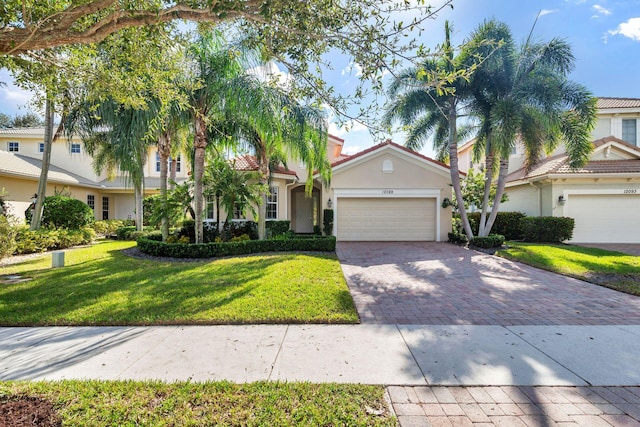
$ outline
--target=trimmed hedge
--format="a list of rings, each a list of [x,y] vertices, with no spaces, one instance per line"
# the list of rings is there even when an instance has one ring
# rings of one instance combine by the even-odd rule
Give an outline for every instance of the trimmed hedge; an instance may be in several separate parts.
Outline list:
[[[92,228],[86,227],[85,228],[73,230],[61,229],[54,230],[44,229],[32,231],[27,228],[22,228],[18,229],[15,239],[16,245],[14,254],[26,254],[44,252],[48,250],[57,250],[90,243],[95,236],[95,232]]]
[[[16,247],[16,243],[15,239],[17,231],[16,227],[8,220],[6,216],[0,214],[0,259],[13,254]]]
[[[154,227],[143,227],[143,231],[138,231],[136,226],[125,226],[117,229],[116,232],[117,240],[136,240],[140,237],[156,231]]]
[[[231,242],[215,242],[199,244],[164,243],[158,240],[158,236],[144,236],[137,239],[137,244],[140,251],[149,255],[180,258],[208,258],[243,255],[255,253],[291,251],[310,251],[331,252],[335,251],[336,243],[335,237],[311,237],[296,239],[251,240]]]
[[[498,248],[504,244],[505,240],[505,236],[498,234],[490,234],[485,237],[475,237],[471,240],[470,245],[474,247],[487,249]]]
[[[79,229],[90,224],[95,221],[94,212],[87,204],[79,200],[65,196],[50,196],[45,198],[42,219],[42,224],[52,225],[58,228]]]
[[[520,240],[524,238],[523,225],[522,220],[527,216],[523,213],[519,212],[498,212],[491,230],[492,234],[501,234],[508,240]],[[467,213],[469,219],[470,225],[474,235],[478,234],[480,216],[480,212]]]
[[[459,244],[466,244],[468,241],[467,235],[463,233],[453,232],[449,232],[448,235],[448,240],[450,243]]]
[[[333,209],[324,209],[323,214],[323,230],[326,236],[328,236],[332,235],[334,222],[334,213]]]
[[[522,220],[523,227],[524,239],[527,242],[559,243],[572,238],[575,222],[574,218],[562,217],[527,217]]]
[[[267,236],[273,237],[283,235],[289,231],[290,227],[290,220],[269,220],[265,222],[265,227],[267,231]]]

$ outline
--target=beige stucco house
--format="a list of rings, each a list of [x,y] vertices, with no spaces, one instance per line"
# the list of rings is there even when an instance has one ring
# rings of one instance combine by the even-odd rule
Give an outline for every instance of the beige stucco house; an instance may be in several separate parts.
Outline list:
[[[523,147],[517,145],[510,159],[510,173],[507,178],[506,189],[509,199],[499,207],[504,211],[519,211],[531,216],[566,216],[576,219],[572,243],[640,243],[640,229],[635,226],[640,212],[640,149],[638,145],[640,138],[640,99],[614,98],[599,98],[597,103],[598,111],[597,123],[593,131],[594,148],[589,161],[583,168],[570,169],[566,155],[561,147],[527,171],[523,166],[524,160]],[[476,166],[471,161],[472,141],[460,147],[460,166],[463,171]]]
[[[325,186],[318,176],[314,176],[310,196],[305,190],[308,173],[304,164],[298,161],[289,161],[286,168],[280,167],[272,171],[266,220],[290,220],[292,229],[299,233],[312,233],[315,226],[322,226],[323,209],[330,208],[334,210],[334,234],[340,240],[418,240],[435,241],[446,240],[451,227],[451,208],[441,208],[442,200],[451,196],[450,175],[448,166],[388,141],[351,156],[342,155],[344,140],[330,135],[327,148],[328,159],[332,166],[332,180]],[[122,175],[111,181],[93,171],[90,157],[85,152],[81,141],[57,141],[53,148],[47,195],[64,190],[93,208],[97,219],[134,219],[134,202],[132,190]],[[29,205],[36,190],[40,172],[44,132],[42,128],[27,129],[0,129],[0,188],[7,190],[12,214],[19,217]],[[145,168],[145,195],[159,192],[159,159],[156,148],[150,147]],[[215,200],[209,198],[206,202],[205,221],[213,221],[226,219],[226,212],[216,212]],[[235,168],[243,171],[258,170],[254,156],[246,155],[235,159]],[[178,182],[187,179],[189,167],[179,156]],[[235,211],[232,216],[236,222],[252,218]]]

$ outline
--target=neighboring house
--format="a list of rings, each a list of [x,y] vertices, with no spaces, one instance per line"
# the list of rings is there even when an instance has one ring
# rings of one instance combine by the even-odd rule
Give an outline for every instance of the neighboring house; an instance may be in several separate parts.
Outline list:
[[[93,169],[91,157],[84,151],[84,147],[80,140],[68,141],[64,137],[52,145],[51,161],[46,194],[51,195],[63,192],[85,202],[94,210],[96,219],[133,219],[135,210],[132,186],[122,174],[111,181],[107,179],[106,173],[96,174]],[[9,206],[9,213],[19,218],[24,218],[24,212],[32,202],[32,198],[37,189],[42,162],[42,155],[44,148],[44,127],[36,128],[16,128],[0,129],[0,190],[4,189],[8,194],[6,198]],[[159,162],[156,147],[149,147],[148,160],[145,166],[145,195],[158,193],[160,184]],[[176,177],[179,183],[187,178],[188,167],[179,156]]]
[[[270,182],[270,195],[267,202],[267,220],[290,220],[292,229],[299,233],[313,233],[315,227],[321,227],[324,208],[334,209],[334,234],[340,240],[415,240],[436,241],[445,240],[451,228],[451,208],[441,208],[442,199],[451,197],[450,174],[448,166],[389,141],[350,156],[342,155],[344,140],[330,135],[328,141],[328,159],[332,166],[332,178],[328,187],[323,186],[319,177],[315,175],[310,196],[305,192],[307,172],[304,163],[292,161],[272,171]],[[133,192],[122,176],[111,182],[103,175],[98,176],[92,170],[90,157],[85,154],[79,142],[58,141],[54,146],[49,177],[48,196],[64,189],[94,208],[97,219],[108,218],[126,219],[133,218],[134,210]],[[19,216],[28,206],[37,187],[41,163],[39,148],[44,136],[43,128],[31,129],[0,129],[0,188],[6,188],[13,215]],[[151,147],[145,169],[145,194],[157,194],[159,187],[159,165],[156,148]],[[235,159],[235,168],[244,171],[257,170],[258,166],[253,156],[245,155]],[[206,204],[205,219],[214,222],[218,217],[214,198],[209,198]],[[178,176],[182,180],[187,178],[188,165],[182,164]],[[253,219],[243,217],[241,212],[233,212],[234,220]],[[219,219],[226,220],[226,213],[222,212]]]
[[[509,200],[499,206],[502,211],[519,211],[531,216],[564,216],[576,219],[572,243],[640,243],[640,229],[635,225],[640,211],[640,149],[638,145],[640,138],[640,99],[614,98],[598,98],[598,119],[592,134],[594,139],[594,150],[589,161],[584,167],[574,170],[569,168],[566,155],[561,148],[536,164],[528,171],[522,167],[524,159],[521,146],[517,145],[510,159],[510,173],[507,177],[506,190]],[[465,165],[469,166],[472,143],[461,146],[461,154],[465,159]]]

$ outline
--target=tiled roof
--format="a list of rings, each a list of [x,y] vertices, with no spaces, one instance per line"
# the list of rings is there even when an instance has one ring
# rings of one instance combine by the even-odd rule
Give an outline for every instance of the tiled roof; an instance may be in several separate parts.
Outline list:
[[[509,182],[532,178],[550,174],[615,174],[640,173],[640,159],[610,160],[594,160],[590,161],[583,167],[574,169],[570,168],[568,156],[565,152],[554,156],[543,159],[532,167],[528,173],[524,167],[513,172],[506,177],[506,181]],[[637,147],[617,138],[609,136],[595,141],[593,144],[596,148],[606,144],[614,142],[636,151],[640,157],[640,149]]]
[[[597,109],[606,109],[629,108],[640,108],[640,98],[617,98],[605,97],[601,97],[597,99]]]
[[[44,136],[44,127],[24,127],[22,128],[0,128],[0,136],[5,135],[40,135]]]
[[[231,160],[232,164],[233,164],[235,169],[241,171],[257,171],[259,166],[255,156],[249,155],[242,155],[244,156],[237,157]],[[294,172],[280,165],[275,168],[271,169],[272,173],[276,173],[288,175],[297,176],[296,172]]]
[[[22,155],[0,150],[0,173],[25,177],[39,179],[42,162],[41,160]],[[52,182],[90,186],[96,186],[97,183],[87,179],[68,171],[53,165],[49,167],[48,180]]]
[[[443,167],[449,169],[449,166],[441,162],[411,150],[390,140],[386,141],[368,148],[364,150],[334,162],[331,165],[332,168],[342,164],[358,158],[366,154],[370,153],[379,149],[386,146],[392,146],[429,162]],[[465,174],[462,171],[461,174]]]

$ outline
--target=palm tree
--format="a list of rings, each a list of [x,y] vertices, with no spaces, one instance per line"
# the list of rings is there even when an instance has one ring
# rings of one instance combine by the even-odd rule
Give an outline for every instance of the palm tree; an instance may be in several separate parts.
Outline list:
[[[439,159],[444,160],[448,157],[452,184],[465,233],[471,239],[473,235],[468,219],[462,195],[457,150],[459,135],[457,122],[465,102],[469,97],[469,91],[465,73],[476,64],[479,59],[463,54],[455,55],[450,40],[451,28],[447,20],[445,24],[445,42],[442,48],[443,53],[440,58],[424,60],[419,66],[406,69],[399,73],[390,85],[388,92],[391,101],[383,118],[383,123],[390,125],[397,121],[408,127],[408,134],[405,146],[413,150],[421,149],[431,136],[434,135],[434,148]]]
[[[478,41],[488,39],[501,40],[501,46],[481,64],[471,78],[469,86],[473,92],[473,100],[471,108],[480,120],[480,130],[476,147],[476,156],[483,150],[485,157],[485,191],[478,235],[485,236],[489,234],[498,211],[505,186],[505,180],[509,166],[509,156],[517,141],[524,143],[526,159],[525,164],[527,169],[537,162],[545,151],[550,152],[563,142],[573,168],[585,163],[591,150],[590,132],[595,122],[595,100],[586,88],[568,80],[567,75],[574,67],[575,59],[568,44],[564,40],[554,39],[545,43],[535,43],[529,38],[518,50],[506,24],[493,20],[484,23],[474,32],[472,40]],[[497,188],[489,217],[486,216],[490,207],[489,195],[497,163],[499,166]]]
[[[196,243],[203,243],[203,175],[205,163],[205,154],[208,143],[207,132],[212,121],[217,121],[221,116],[225,116],[227,110],[234,111],[241,93],[241,88],[237,83],[244,70],[240,62],[240,51],[226,46],[220,34],[214,33],[207,33],[199,37],[189,48],[187,54],[191,62],[191,67],[189,77],[194,84],[194,88],[187,93],[188,113],[193,123],[194,138],[193,143],[193,161],[195,228]]]
[[[326,183],[330,178],[330,166],[328,162],[326,152],[328,133],[326,116],[320,109],[300,104],[282,88],[272,86],[253,77],[247,76],[241,101],[245,108],[235,112],[234,116],[229,119],[233,121],[232,130],[239,139],[239,144],[254,153],[258,167],[258,181],[262,190],[258,207],[258,239],[264,239],[266,234],[266,207],[269,190],[270,167],[289,158],[304,162],[307,166],[306,192],[310,193],[313,188],[313,174],[318,173]],[[236,141],[232,139],[231,143],[237,145]]]
[[[69,138],[75,134],[80,136],[88,153],[94,157],[94,170],[100,174],[105,168],[112,179],[117,169],[125,173],[125,179],[130,180],[134,187],[136,224],[137,228],[141,231],[143,226],[143,204],[144,168],[147,158],[147,150],[151,142],[148,136],[150,125],[155,117],[155,112],[149,109],[140,109],[125,107],[110,98],[96,105],[91,102],[82,103],[70,112],[67,119],[65,129]]]

